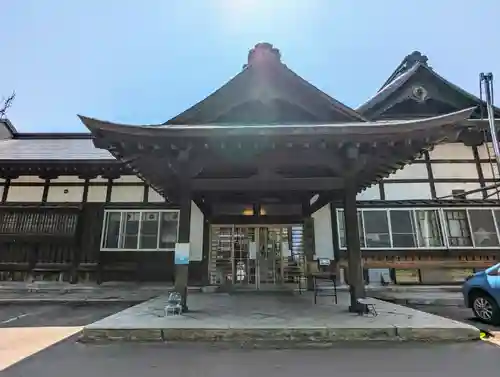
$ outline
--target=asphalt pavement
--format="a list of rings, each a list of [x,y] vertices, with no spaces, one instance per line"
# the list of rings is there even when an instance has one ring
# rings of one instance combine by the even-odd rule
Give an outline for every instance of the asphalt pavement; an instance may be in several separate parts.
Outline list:
[[[467,343],[445,344],[378,343],[368,342],[355,344],[343,343],[334,348],[325,349],[257,350],[218,348],[210,345],[194,344],[165,345],[161,344],[114,343],[106,345],[89,345],[76,343],[70,338],[1,372],[3,377],[33,376],[42,377],[64,376],[81,377],[95,376],[118,377],[151,377],[160,376],[199,377],[251,377],[258,376],[281,377],[326,376],[357,376],[384,377],[391,376],[420,377],[469,377],[473,375],[498,376],[500,348],[481,341]]]
[[[0,373],[2,377],[27,376],[48,377],[69,375],[73,377],[103,376],[137,377],[170,376],[243,377],[261,375],[276,377],[330,376],[334,375],[382,377],[403,375],[407,377],[420,376],[459,377],[480,374],[492,376],[497,375],[500,357],[500,347],[484,341],[447,344],[417,343],[378,343],[374,342],[352,343],[338,343],[334,347],[321,349],[242,349],[235,347],[219,347],[212,344],[169,344],[135,343],[85,344],[77,342],[77,333],[80,327],[123,309],[125,305],[65,305],[6,305],[0,306],[0,334]],[[448,307],[446,315],[455,319],[472,316],[463,308],[458,310]],[[2,350],[14,361],[2,368]],[[23,355],[12,355],[7,351],[17,348]],[[443,312],[442,306],[433,311]]]
[[[450,306],[428,305],[408,305],[415,309],[459,321],[463,322],[468,323],[482,330],[500,335],[500,326],[494,326],[486,324],[482,322],[475,318],[473,314],[472,309],[461,306]]]
[[[11,327],[53,327],[76,326],[83,326],[115,313],[130,306],[131,305],[123,303],[103,304],[71,303],[73,304],[62,304],[22,305],[17,304],[9,305],[0,305],[0,328]]]
[[[34,305],[0,305],[0,373],[3,377],[2,371],[12,365],[31,356],[37,357],[37,353],[79,333],[84,325],[88,324],[126,308],[127,304],[97,305],[82,304]]]

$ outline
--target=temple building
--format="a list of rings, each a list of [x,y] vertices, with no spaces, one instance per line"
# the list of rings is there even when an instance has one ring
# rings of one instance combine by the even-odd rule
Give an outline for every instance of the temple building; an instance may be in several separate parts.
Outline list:
[[[500,251],[500,197],[494,186],[499,177],[486,128],[483,101],[455,85],[433,70],[425,56],[416,51],[407,56],[373,96],[357,109],[347,107],[298,75],[282,62],[280,50],[267,43],[257,44],[249,53],[247,62],[238,74],[212,94],[165,123],[151,126],[124,125],[80,115],[90,133],[19,133],[8,120],[0,120],[0,280],[131,281],[174,281],[181,290],[188,285],[216,285],[233,289],[264,289],[270,286],[296,284],[307,275],[307,265],[316,260],[335,269],[340,280],[348,282],[355,297],[364,296],[364,283],[434,284],[458,282],[474,270],[494,264]]]

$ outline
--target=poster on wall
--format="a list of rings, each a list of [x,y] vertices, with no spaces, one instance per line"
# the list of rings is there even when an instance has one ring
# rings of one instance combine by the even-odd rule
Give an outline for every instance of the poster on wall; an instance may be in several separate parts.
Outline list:
[[[282,257],[290,257],[292,255],[290,247],[288,242],[284,241],[283,243],[282,241]]]
[[[249,245],[249,259],[254,260],[256,259],[257,251],[257,246],[256,242],[250,242]]]
[[[190,244],[188,243],[176,243],[175,248],[175,264],[178,265],[185,265],[189,264],[189,260]]]

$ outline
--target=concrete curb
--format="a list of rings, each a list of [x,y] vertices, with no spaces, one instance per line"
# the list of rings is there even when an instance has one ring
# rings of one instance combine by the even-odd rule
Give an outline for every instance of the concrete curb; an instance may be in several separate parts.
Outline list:
[[[433,299],[427,298],[394,298],[389,295],[381,294],[371,294],[372,297],[381,300],[404,306],[448,306],[465,307],[463,299],[453,298],[437,298]]]
[[[137,342],[191,342],[251,345],[255,346],[269,344],[282,348],[293,348],[299,345],[303,347],[316,347],[320,345],[326,346],[342,341],[387,341],[452,342],[480,340],[480,331],[472,327],[468,328],[378,328],[291,328],[239,329],[235,328],[219,329],[188,328],[182,329],[108,329],[84,328],[80,336],[80,341],[96,343],[114,341]]]

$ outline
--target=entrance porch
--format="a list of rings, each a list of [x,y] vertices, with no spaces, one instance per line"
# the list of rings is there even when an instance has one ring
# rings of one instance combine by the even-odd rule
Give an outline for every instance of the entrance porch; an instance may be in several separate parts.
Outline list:
[[[190,312],[182,315],[165,316],[166,295],[159,297],[130,308],[85,327],[82,337],[86,341],[118,340],[141,341],[178,341],[233,342],[248,346],[258,346],[267,345],[282,347],[307,346],[326,346],[329,342],[342,341],[377,340],[418,340],[454,341],[479,339],[479,330],[472,326],[383,301],[374,300],[378,316],[374,317],[362,316],[349,312],[350,298],[348,292],[342,292],[339,296],[338,304],[334,304],[331,297],[321,297],[315,306],[311,292],[302,295],[286,294],[263,295],[258,293],[232,294],[223,293],[215,294],[191,294],[189,300]]]
[[[219,223],[221,216],[241,218],[216,209],[226,205],[252,205],[252,215],[247,217],[248,222],[255,220],[257,224],[287,224],[292,216],[306,223],[313,214],[334,200],[343,200],[351,304],[350,309],[356,313],[367,309],[357,301],[365,295],[356,204],[356,194],[414,160],[424,151],[452,136],[462,129],[458,124],[468,118],[474,108],[441,116],[413,121],[389,122],[359,122],[306,125],[291,124],[275,125],[244,125],[232,124],[221,126],[174,125],[153,127],[120,125],[84,117],[80,117],[95,136],[95,146],[110,150],[113,155],[127,164],[146,182],[179,208],[175,280],[176,291],[181,293],[183,308],[187,310],[188,267],[191,250],[191,213],[194,201],[210,224]],[[263,206],[274,204],[283,209],[288,208],[289,213],[262,214]],[[306,247],[307,261],[311,261],[314,251],[312,247]],[[231,279],[235,281],[239,265],[231,268]],[[285,218],[285,222],[275,221]]]

